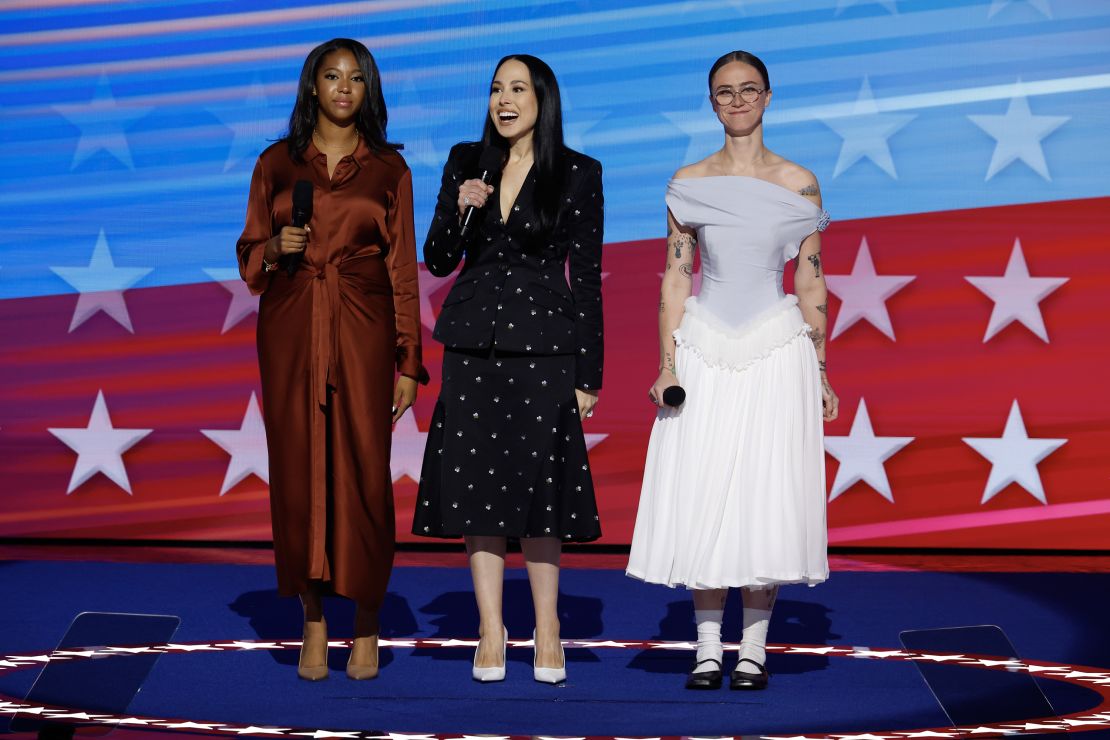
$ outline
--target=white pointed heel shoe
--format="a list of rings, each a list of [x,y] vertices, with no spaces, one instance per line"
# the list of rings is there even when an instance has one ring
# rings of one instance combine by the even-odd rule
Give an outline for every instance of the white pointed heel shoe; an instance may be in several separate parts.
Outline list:
[[[496,682],[505,680],[506,670],[506,662],[507,630],[503,625],[502,658],[502,663],[500,666],[486,667],[477,667],[476,662],[478,653],[478,649],[476,646],[474,661],[472,664],[472,678],[477,681],[482,682]]]
[[[566,668],[565,655],[560,640],[560,654],[562,666],[558,668],[542,667],[536,665],[535,631],[533,631],[534,659],[533,658],[534,678],[535,681],[554,685],[565,681],[567,677]]]

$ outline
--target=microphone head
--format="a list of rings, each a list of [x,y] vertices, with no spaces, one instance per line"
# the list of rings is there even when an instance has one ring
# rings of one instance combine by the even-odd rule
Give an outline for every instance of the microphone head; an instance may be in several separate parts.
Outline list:
[[[662,395],[663,403],[668,406],[675,407],[679,406],[685,401],[686,395],[686,391],[680,386],[676,385],[665,388]]]
[[[500,147],[493,145],[487,145],[481,153],[478,162],[478,170],[479,174],[488,173],[492,175],[499,173],[503,168],[505,153]]]
[[[292,206],[295,214],[303,214],[305,223],[311,219],[313,207],[313,185],[311,181],[305,180],[297,180],[294,186],[292,197]]]

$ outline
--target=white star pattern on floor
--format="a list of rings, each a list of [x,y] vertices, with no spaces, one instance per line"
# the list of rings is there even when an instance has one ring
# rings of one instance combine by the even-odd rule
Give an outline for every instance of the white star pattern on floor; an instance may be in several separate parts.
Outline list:
[[[1037,466],[1045,458],[1066,443],[1068,439],[1029,438],[1018,402],[1015,398],[1012,404],[1002,436],[998,438],[964,438],[963,441],[992,463],[992,467],[981,502],[985,504],[1012,483],[1017,483],[1043,505],[1048,503]]]
[[[826,452],[839,461],[839,465],[829,498],[830,503],[856,483],[862,481],[868,484],[888,501],[894,503],[894,497],[885,471],[884,462],[915,439],[912,437],[875,437],[865,401],[861,398],[848,436],[826,436],[825,441]]]
[[[968,119],[997,141],[985,177],[986,182],[1016,161],[1021,160],[1047,181],[1051,180],[1041,141],[1069,120],[1071,116],[1053,116],[1032,114],[1027,98],[1020,92],[1011,99],[1005,115],[969,115]],[[1020,91],[1020,79],[1017,86]]]
[[[1039,306],[1039,302],[1069,280],[1065,277],[1030,277],[1020,240],[1016,238],[1003,276],[965,276],[965,279],[993,301],[994,305],[983,340],[984,344],[1012,322],[1018,321],[1046,343],[1050,342]]]
[[[66,492],[67,496],[97,473],[102,473],[131,496],[132,490],[122,458],[124,453],[154,430],[148,429],[126,429],[113,427],[102,389],[99,390],[87,426],[83,428],[49,428],[48,431],[78,454]]]
[[[878,275],[875,270],[866,236],[861,241],[850,275],[826,275],[826,286],[842,303],[836,317],[835,323],[830,333],[830,341],[843,333],[861,319],[865,319],[894,342],[895,335],[885,303],[888,298],[914,280],[915,276]]]
[[[226,492],[250,475],[255,475],[265,482],[269,483],[269,476],[266,437],[263,420],[255,393],[252,391],[240,428],[236,430],[201,430],[202,434],[218,445],[231,456],[219,495],[223,496]]]
[[[83,267],[65,266],[52,266],[48,268],[64,280],[79,293],[77,304],[68,331],[73,331],[98,312],[102,310],[129,332],[134,333],[132,322],[122,293],[151,272],[151,268],[116,267],[112,257],[103,228],[99,234],[89,264]]]
[[[133,171],[135,167],[126,133],[127,127],[150,112],[150,108],[121,105],[113,97],[107,76],[102,75],[99,79],[92,98],[88,103],[57,105],[53,108],[81,131],[70,168],[74,169],[99,151],[105,151]]]

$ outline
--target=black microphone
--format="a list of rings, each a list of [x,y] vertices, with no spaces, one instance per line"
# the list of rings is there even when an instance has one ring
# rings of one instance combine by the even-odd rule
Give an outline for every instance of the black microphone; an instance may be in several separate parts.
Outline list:
[[[665,388],[662,394],[662,400],[665,405],[672,407],[678,407],[684,403],[686,396],[685,390],[679,384]]]
[[[302,228],[311,220],[313,209],[313,185],[311,181],[305,180],[298,180],[294,185],[292,197],[292,226]],[[303,258],[303,252],[295,254],[288,255],[285,267],[288,276],[292,277],[298,269]]]
[[[500,172],[504,163],[504,153],[502,149],[493,145],[489,145],[484,148],[478,160],[479,179],[487,186]],[[465,239],[468,235],[473,215],[477,209],[475,205],[468,205],[463,215],[460,233],[460,239]]]

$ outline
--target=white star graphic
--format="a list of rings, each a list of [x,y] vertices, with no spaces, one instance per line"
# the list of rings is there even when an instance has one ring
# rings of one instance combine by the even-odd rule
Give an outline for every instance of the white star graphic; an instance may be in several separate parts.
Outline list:
[[[419,267],[418,285],[419,293],[419,306],[421,322],[429,331],[434,330],[435,323],[437,316],[434,306],[440,304],[432,302],[432,295],[455,279],[456,274],[452,273],[444,277],[438,277],[429,272],[422,262]]]
[[[241,727],[242,728],[227,727],[217,728],[222,731],[231,733],[242,734],[269,734],[280,735],[291,730],[293,728],[269,727],[261,727],[253,726]]]
[[[49,428],[49,432],[77,453],[78,457],[66,491],[67,496],[97,473],[101,472],[130,495],[132,491],[122,458],[122,454],[153,431],[149,429],[131,429],[113,428],[102,390],[99,390],[88,424],[85,428]]]
[[[424,451],[428,434],[419,430],[413,410],[409,409],[396,423],[392,434],[390,465],[392,481],[395,482],[406,475],[414,481],[419,482],[422,467]]]
[[[294,735],[309,737],[315,740],[320,740],[326,738],[356,738],[360,735],[357,731],[338,732],[334,732],[322,730],[317,730],[313,732],[309,732],[291,733]]]
[[[885,304],[886,300],[913,280],[916,276],[877,275],[867,241],[864,236],[854,262],[851,275],[826,275],[827,288],[842,301],[829,340],[834,339],[861,319],[865,319],[890,339],[895,341],[895,334]]]
[[[103,311],[130,332],[135,333],[122,293],[151,272],[151,268],[128,268],[115,266],[108,245],[105,232],[101,229],[88,266],[84,267],[62,266],[53,266],[49,268],[79,293],[77,304],[68,331],[71,332],[99,311]]]
[[[1049,343],[1048,335],[1039,306],[1040,301],[1069,280],[1065,277],[1030,277],[1019,238],[1016,238],[1003,276],[965,276],[966,280],[995,302],[983,340],[984,344],[1015,320],[1024,325],[1044,342]]]
[[[722,132],[721,125],[713,109],[712,102],[706,94],[696,112],[687,110],[663,113],[664,117],[689,137],[689,143],[683,159],[683,163],[692,163],[700,160],[712,152],[720,143]]]
[[[914,437],[875,437],[865,401],[861,398],[848,436],[825,436],[826,451],[840,462],[828,501],[833,501],[849,488],[859,481],[865,482],[892,504],[894,500],[883,462],[913,441]]]
[[[963,655],[942,655],[921,654],[912,656],[912,660],[929,660],[935,662],[942,663],[951,660],[962,661],[969,660]]]
[[[241,162],[253,163],[260,153],[276,138],[280,135],[288,120],[277,116],[271,116],[271,107],[263,85],[256,76],[241,103],[209,109],[232,133],[232,138],[223,170],[227,172]]]
[[[170,643],[164,646],[166,650],[186,652],[201,651],[218,651],[221,649],[211,644],[176,644]]]
[[[571,97],[564,94],[562,100],[562,106],[564,118],[564,136],[566,146],[579,152],[588,153],[588,148],[586,144],[586,135],[603,120],[608,116],[608,110],[600,110],[580,109],[574,105]]]
[[[126,128],[136,120],[146,115],[151,109],[118,104],[112,95],[107,76],[101,75],[92,99],[89,103],[74,105],[58,105],[53,108],[81,131],[71,165],[71,170],[101,150],[106,151],[130,169],[135,169],[126,135]]]
[[[218,647],[234,649],[245,651],[256,650],[276,650],[283,649],[276,642],[263,642],[237,641],[239,640],[226,643],[217,643]]]
[[[1047,18],[1051,19],[1052,15],[1051,8],[1049,4],[1049,0],[1026,0],[1027,4],[1035,9]],[[988,19],[992,18],[998,13],[1015,1],[1013,0],[992,0],[990,8],[988,12]]]
[[[1070,116],[1032,115],[1026,96],[1020,92],[1021,84],[1020,79],[1017,85],[1018,93],[1011,99],[1006,113],[1001,115],[968,115],[969,119],[997,141],[984,180],[989,181],[993,176],[1019,159],[1024,162],[1044,179],[1051,181],[1041,142],[1046,137],[1069,120]]]
[[[1067,442],[1067,439],[1029,438],[1016,398],[1012,404],[1002,437],[998,438],[963,438],[964,442],[992,463],[992,467],[981,502],[986,503],[1012,483],[1016,483],[1043,504],[1048,504],[1037,467],[1038,463]]]
[[[221,334],[225,333],[247,317],[258,312],[259,297],[251,294],[245,282],[241,278],[239,271],[234,268],[207,268],[203,271],[214,281],[218,283],[231,294],[231,301],[224,322]]]
[[[255,394],[253,390],[240,428],[236,430],[200,430],[204,435],[223,449],[231,456],[220,492],[220,497],[244,479],[253,474],[268,484],[269,480],[267,445],[263,420]]]
[[[897,14],[898,12],[896,0],[837,0],[836,15],[840,15],[845,10],[855,5],[868,3],[881,5],[892,14]]]
[[[792,647],[785,651],[789,654],[822,654],[822,655],[841,652],[850,652],[850,651],[829,646],[824,647]]]
[[[947,738],[956,737],[957,733],[950,733],[936,732],[928,730],[924,731],[912,733],[901,732],[897,734],[907,738],[919,738],[940,737]]]
[[[605,433],[587,433],[584,434],[587,451],[591,450],[596,446],[606,439],[609,435]]]
[[[888,139],[914,119],[917,114],[880,113],[868,79],[865,76],[851,114],[839,116],[819,116],[820,120],[844,139],[832,177],[837,177],[857,162],[866,157],[892,178],[898,179],[888,142]]]
[[[184,722],[162,722],[156,723],[160,726],[169,729],[182,729],[213,730],[225,726],[221,723],[199,723],[188,721]]]

